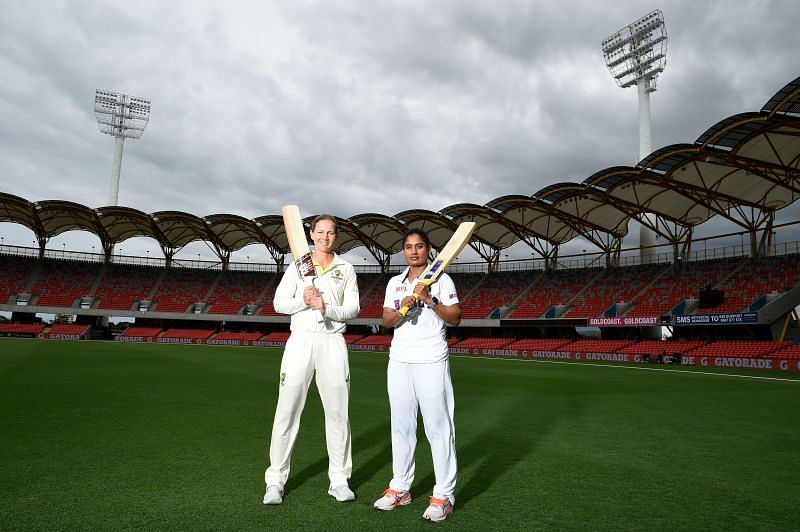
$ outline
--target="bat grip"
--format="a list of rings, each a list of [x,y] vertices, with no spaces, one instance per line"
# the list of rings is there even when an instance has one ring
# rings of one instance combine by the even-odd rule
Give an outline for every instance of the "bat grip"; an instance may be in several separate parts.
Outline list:
[[[313,313],[316,319],[317,323],[323,323],[325,320],[320,310],[314,308]],[[316,279],[312,278],[309,284],[316,290],[315,280]]]
[[[397,312],[401,317],[405,317],[409,311],[411,307],[407,306],[402,306]],[[415,301],[415,302],[419,300],[419,295],[416,293],[412,293],[411,296]]]

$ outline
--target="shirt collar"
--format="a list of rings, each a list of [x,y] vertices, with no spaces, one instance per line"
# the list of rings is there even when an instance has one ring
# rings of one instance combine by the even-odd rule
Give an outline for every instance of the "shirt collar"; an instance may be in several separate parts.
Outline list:
[[[410,266],[407,266],[402,273],[403,276],[402,283],[408,283],[410,282],[408,277],[410,272]],[[418,280],[418,278],[414,280]],[[427,268],[427,263],[426,266]]]
[[[320,274],[323,274],[335,268],[336,266],[341,265],[341,260],[338,254],[334,253],[334,256],[332,261],[327,268],[323,268],[321,264],[315,260],[313,260],[314,266],[320,270]],[[313,259],[313,254],[311,258]]]

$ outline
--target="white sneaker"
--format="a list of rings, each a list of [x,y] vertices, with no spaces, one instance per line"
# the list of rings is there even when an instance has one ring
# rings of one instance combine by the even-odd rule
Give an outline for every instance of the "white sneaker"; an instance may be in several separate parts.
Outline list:
[[[275,485],[267,486],[267,489],[263,499],[263,504],[268,505],[276,505],[281,504],[283,500],[282,495],[282,489]]]
[[[410,492],[402,490],[394,490],[389,488],[384,491],[383,496],[374,502],[373,507],[377,509],[386,511],[393,510],[398,506],[402,506],[410,504],[412,499],[411,498]]]
[[[351,490],[347,484],[343,484],[338,486],[329,488],[328,494],[336,498],[337,502],[346,502],[355,500],[355,493]]]
[[[423,514],[424,519],[436,522],[445,520],[453,511],[453,506],[448,498],[437,498],[431,495],[429,505]]]

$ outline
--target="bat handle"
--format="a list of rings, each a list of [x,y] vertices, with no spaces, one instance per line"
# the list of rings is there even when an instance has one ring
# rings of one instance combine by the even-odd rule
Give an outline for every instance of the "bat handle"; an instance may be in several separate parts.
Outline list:
[[[314,308],[313,312],[314,316],[316,319],[317,323],[324,323],[325,319],[320,310]],[[315,279],[311,278],[310,285],[315,288],[316,291]]]
[[[397,312],[401,317],[405,317],[409,311],[411,307],[406,306],[402,306]],[[412,293],[411,296],[415,301],[419,301],[419,295],[416,293]]]

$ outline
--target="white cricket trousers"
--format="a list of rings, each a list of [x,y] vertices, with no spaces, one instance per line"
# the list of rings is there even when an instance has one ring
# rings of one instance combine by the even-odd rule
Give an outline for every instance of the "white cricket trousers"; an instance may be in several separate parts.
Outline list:
[[[390,489],[409,491],[414,479],[415,469],[414,453],[417,439],[417,408],[421,411],[426,436],[431,448],[435,479],[433,494],[438,498],[448,497],[453,504],[457,473],[454,416],[454,397],[449,368],[449,360],[433,363],[404,363],[389,359],[387,373],[387,386],[390,404],[393,478],[390,483]]]
[[[352,464],[351,436],[348,408],[350,388],[348,354],[345,340],[341,334],[318,334],[302,332],[291,334],[286,344],[281,364],[279,392],[270,445],[270,465],[264,474],[267,486],[275,485],[283,489],[290,471],[290,461],[308,391],[312,378],[316,372],[316,383],[324,410],[327,450],[329,458],[328,473],[332,488],[346,483],[351,476]]]

